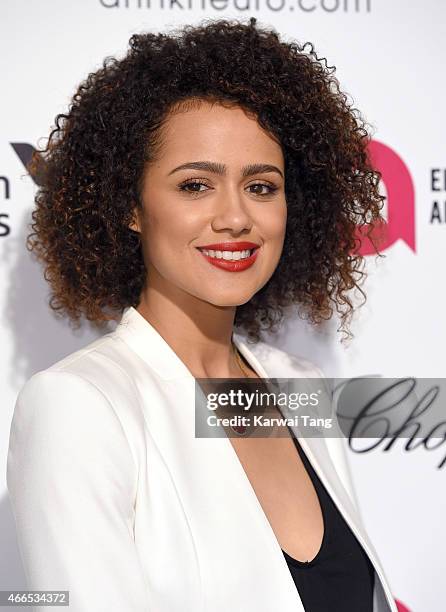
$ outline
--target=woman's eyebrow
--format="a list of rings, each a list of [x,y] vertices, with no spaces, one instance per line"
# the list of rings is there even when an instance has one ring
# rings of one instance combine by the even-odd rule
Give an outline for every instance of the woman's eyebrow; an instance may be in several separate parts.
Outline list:
[[[193,162],[188,162],[177,167],[168,173],[169,176],[175,172],[184,169],[192,169],[208,171],[220,175],[225,175],[227,168],[225,164],[209,161],[197,161]],[[242,168],[242,177],[246,177],[261,173],[269,173],[274,172],[279,174],[283,179],[283,174],[279,168],[270,164],[256,163],[254,164],[250,164]]]

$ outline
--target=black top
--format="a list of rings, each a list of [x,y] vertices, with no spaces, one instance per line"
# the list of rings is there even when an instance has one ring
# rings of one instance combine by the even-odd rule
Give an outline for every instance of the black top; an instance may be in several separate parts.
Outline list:
[[[324,533],[321,547],[314,559],[307,562],[298,561],[282,550],[298,591],[306,612],[373,612],[374,568],[367,555],[327,492],[294,435],[293,439],[306,469],[312,481],[318,496],[324,522]]]

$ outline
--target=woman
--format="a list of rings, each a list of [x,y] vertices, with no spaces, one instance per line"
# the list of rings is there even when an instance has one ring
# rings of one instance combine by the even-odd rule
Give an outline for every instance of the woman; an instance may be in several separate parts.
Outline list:
[[[346,293],[358,283],[362,258],[354,252],[357,226],[380,219],[379,174],[371,169],[367,155],[367,130],[341,94],[331,69],[323,67],[313,50],[279,40],[275,32],[259,28],[252,17],[248,24],[220,20],[170,33],[133,35],[125,58],[108,60],[80,86],[66,115],[59,115],[48,142],[28,247],[43,261],[52,292],[51,307],[77,321],[82,316],[99,323],[121,316],[116,329],[30,378],[19,393],[11,428],[7,480],[17,526],[18,540],[30,589],[69,590],[71,611],[171,612],[175,611],[316,612],[321,610],[396,611],[389,585],[359,517],[343,457],[340,439],[296,438],[294,427],[273,436],[244,436],[236,427],[230,436],[195,436],[195,379],[318,378],[321,373],[308,361],[273,347],[260,339],[261,330],[274,330],[286,306],[296,305],[313,324],[329,317],[336,305],[346,334],[352,306]]]

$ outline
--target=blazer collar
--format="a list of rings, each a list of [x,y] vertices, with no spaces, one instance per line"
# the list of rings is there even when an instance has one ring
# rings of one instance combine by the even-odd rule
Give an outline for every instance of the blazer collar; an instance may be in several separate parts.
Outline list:
[[[132,305],[125,308],[114,333],[122,337],[143,360],[148,363],[160,378],[164,380],[171,380],[179,378],[194,378],[190,371],[162,336]],[[270,375],[263,365],[250,349],[240,334],[233,333],[233,339],[236,346],[260,376],[266,378]]]

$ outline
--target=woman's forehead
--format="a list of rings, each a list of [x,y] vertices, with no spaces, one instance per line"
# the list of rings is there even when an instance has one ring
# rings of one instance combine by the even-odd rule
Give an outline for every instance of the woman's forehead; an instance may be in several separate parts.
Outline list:
[[[223,157],[225,165],[230,165],[242,158],[246,164],[246,156],[258,161],[274,163],[283,165],[283,157],[282,150],[276,139],[257,123],[255,118],[247,116],[243,109],[239,107],[230,108],[214,105],[209,105],[198,108],[192,108],[180,113],[176,113],[168,117],[162,129],[162,150],[158,161],[175,158],[177,165],[196,159],[213,159],[221,162]],[[265,154],[269,159],[264,159]]]

